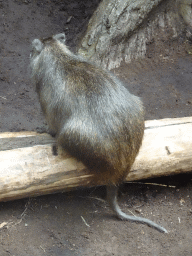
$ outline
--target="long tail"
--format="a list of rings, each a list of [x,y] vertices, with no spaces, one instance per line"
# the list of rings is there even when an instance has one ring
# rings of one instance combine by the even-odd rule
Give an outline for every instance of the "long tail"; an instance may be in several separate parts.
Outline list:
[[[122,220],[128,220],[130,221],[143,223],[149,225],[149,226],[154,228],[161,232],[168,233],[166,229],[151,221],[151,220],[139,217],[131,216],[126,214],[122,212],[117,202],[117,195],[118,187],[117,187],[114,185],[109,185],[111,186],[107,186],[107,198],[108,202],[110,205],[112,209],[117,216],[119,218]]]

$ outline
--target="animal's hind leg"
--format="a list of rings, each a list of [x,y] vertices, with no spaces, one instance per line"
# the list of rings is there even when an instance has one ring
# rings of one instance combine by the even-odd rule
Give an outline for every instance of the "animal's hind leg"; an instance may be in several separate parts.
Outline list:
[[[128,215],[122,212],[117,202],[117,197],[118,187],[114,185],[108,185],[107,188],[107,198],[108,202],[110,205],[112,209],[119,219],[126,220],[138,222],[146,224],[162,232],[168,233],[166,229],[151,221],[147,219],[139,217],[131,216]]]

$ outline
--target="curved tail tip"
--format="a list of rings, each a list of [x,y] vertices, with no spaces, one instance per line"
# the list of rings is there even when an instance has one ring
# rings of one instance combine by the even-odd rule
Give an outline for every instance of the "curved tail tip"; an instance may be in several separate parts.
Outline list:
[[[162,230],[164,233],[168,233],[168,231],[164,228],[162,228]]]

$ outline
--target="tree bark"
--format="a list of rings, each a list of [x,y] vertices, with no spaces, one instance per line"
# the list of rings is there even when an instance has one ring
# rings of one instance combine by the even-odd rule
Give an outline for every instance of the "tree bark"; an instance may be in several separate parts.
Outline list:
[[[22,132],[18,133],[4,133],[0,134],[0,201],[4,201],[46,194],[74,189],[80,187],[89,187],[97,185],[106,185],[104,184],[94,184],[94,177],[83,164],[70,156],[65,152],[56,156],[52,155],[51,145],[54,140],[47,134],[39,134],[32,132]],[[150,121],[145,121],[146,128],[142,147],[131,170],[125,181],[132,181],[166,175],[170,175],[185,172],[190,172],[192,168],[192,117],[186,118],[166,119]]]
[[[186,30],[186,22],[188,27],[192,23],[191,6],[192,0],[168,0],[103,0],[93,15],[89,22],[86,33],[81,42],[78,52],[86,58],[95,62],[99,65],[109,69],[118,68],[122,62],[130,63],[132,59],[144,58],[146,54],[148,45],[152,42],[156,41],[161,42],[167,40],[176,40]]]

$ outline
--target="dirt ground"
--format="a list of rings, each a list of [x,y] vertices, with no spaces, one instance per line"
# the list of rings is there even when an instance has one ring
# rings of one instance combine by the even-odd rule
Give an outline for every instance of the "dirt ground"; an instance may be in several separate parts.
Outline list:
[[[31,255],[36,256],[45,255],[49,256],[78,255],[151,255],[155,256],[162,255],[187,256],[192,255],[192,174],[187,174],[126,184],[120,188],[119,202],[122,209],[128,213],[149,218],[165,227],[170,233],[163,234],[145,225],[116,220],[105,202],[105,188],[101,187],[45,196],[8,202],[0,203],[0,256],[24,256]],[[86,28],[86,24],[99,3],[99,0],[44,1],[36,0],[0,0],[0,36],[0,132],[10,131],[35,130],[42,129],[45,124],[35,91],[30,81],[29,67],[30,42],[35,38],[48,36],[65,31],[67,38],[67,43],[71,49],[75,50],[82,35]],[[146,59],[122,66],[112,71],[127,83],[129,90],[142,98],[146,109],[146,120],[179,117],[192,116],[192,56],[185,51],[183,38],[179,41],[164,43],[162,47],[151,45],[148,49]],[[168,185],[143,184],[144,182]]]

